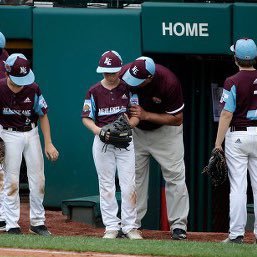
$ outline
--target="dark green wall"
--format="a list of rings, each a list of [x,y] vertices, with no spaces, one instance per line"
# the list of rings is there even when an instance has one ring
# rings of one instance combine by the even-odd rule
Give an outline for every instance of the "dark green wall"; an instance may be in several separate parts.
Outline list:
[[[147,2],[142,5],[142,23],[143,47],[144,51],[161,53],[206,54],[210,53],[215,54],[228,54],[231,43],[232,28],[231,24],[232,11],[232,5],[228,4],[192,3],[165,3]],[[153,36],[155,40],[152,40]]]
[[[20,7],[12,6],[0,6],[0,31],[9,39],[32,39],[32,16],[33,8],[26,6],[18,6]]]
[[[45,206],[60,206],[62,199],[98,194],[98,187],[97,178],[91,152],[93,134],[82,125],[80,115],[86,90],[94,83],[103,78],[95,72],[99,58],[104,51],[113,49],[119,52],[125,63],[141,55],[140,10],[134,10],[103,9],[41,8],[35,8],[33,18],[33,47],[34,71],[38,82],[49,105],[49,116],[52,126],[52,138],[60,152],[60,159],[54,165],[46,161],[46,187]]]

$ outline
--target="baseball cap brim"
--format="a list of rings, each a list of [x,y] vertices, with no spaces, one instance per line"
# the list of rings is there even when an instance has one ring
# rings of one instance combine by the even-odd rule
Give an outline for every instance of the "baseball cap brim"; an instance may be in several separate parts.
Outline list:
[[[33,83],[34,83],[35,79],[35,76],[32,70],[30,68],[30,71],[26,76],[22,77],[17,77],[10,75],[9,76],[12,82],[17,85],[20,86],[24,86],[29,85]]]
[[[136,78],[130,74],[129,69],[128,69],[123,76],[122,79],[124,81],[129,85],[132,86],[137,86],[144,82],[147,79],[140,79]]]
[[[97,74],[98,73],[115,73],[120,71],[121,69],[121,67],[113,68],[109,68],[97,66],[99,67],[96,69]]]

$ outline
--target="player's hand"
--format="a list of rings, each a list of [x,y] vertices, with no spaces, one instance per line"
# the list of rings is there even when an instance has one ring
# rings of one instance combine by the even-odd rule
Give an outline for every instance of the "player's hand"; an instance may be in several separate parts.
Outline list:
[[[47,143],[49,144],[45,145],[45,151],[46,157],[49,159],[47,160],[56,161],[58,159],[59,155],[59,153],[52,143]]]
[[[146,120],[147,112],[140,106],[138,105],[134,105],[130,107],[130,110],[129,108],[132,117],[136,117],[140,119],[141,120]]]

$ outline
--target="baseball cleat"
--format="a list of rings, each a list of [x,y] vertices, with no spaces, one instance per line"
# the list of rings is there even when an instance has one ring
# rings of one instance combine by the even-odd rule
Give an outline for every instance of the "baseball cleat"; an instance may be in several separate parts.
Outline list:
[[[186,231],[182,229],[177,228],[173,230],[172,239],[175,240],[183,240],[187,238],[186,233]]]
[[[6,222],[4,221],[0,221],[0,231],[6,231]]]
[[[18,235],[22,234],[21,229],[18,227],[14,227],[16,228],[11,228],[6,232],[9,234]]]
[[[30,230],[29,230],[31,233],[43,236],[50,236],[51,234],[48,230],[46,226],[44,225],[40,225],[38,226],[30,226]]]
[[[222,243],[229,243],[242,244],[243,242],[244,237],[243,236],[239,236],[234,239],[232,239],[228,238],[222,241]]]
[[[118,237],[119,231],[115,230],[108,230],[110,231],[106,231],[103,237],[105,239],[114,239]]]
[[[127,238],[134,240],[138,240],[143,239],[141,231],[138,231],[137,229],[133,229],[129,231],[126,235]]]

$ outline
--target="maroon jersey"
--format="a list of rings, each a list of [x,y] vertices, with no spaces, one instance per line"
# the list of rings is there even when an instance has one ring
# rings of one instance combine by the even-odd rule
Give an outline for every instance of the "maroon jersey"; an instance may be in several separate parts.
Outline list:
[[[181,84],[175,74],[165,67],[156,63],[156,71],[154,75],[153,80],[143,88],[137,87],[130,87],[130,90],[138,95],[139,100],[139,104],[144,110],[155,113],[167,113],[171,115],[177,114],[183,111],[184,105]],[[152,130],[161,127],[161,125],[147,121],[140,121],[137,127],[144,130]],[[121,70],[120,74],[121,78],[125,72],[130,66],[130,64],[126,64]]]
[[[6,73],[5,69],[4,60],[5,62],[8,57],[9,56],[6,50],[4,48],[2,52],[0,55],[0,79],[5,78],[5,71]]]
[[[225,80],[224,85],[223,94],[221,98],[221,102],[223,105],[224,109],[228,111],[233,113],[233,117],[230,125],[239,127],[252,126],[257,126],[257,70],[252,71],[242,70],[230,77]]]
[[[107,89],[99,82],[90,88],[86,95],[81,116],[83,118],[90,118],[94,120],[97,126],[101,127],[110,123],[117,119],[118,116],[122,113],[126,113],[128,107],[131,102],[135,103],[137,100],[137,96],[131,94],[127,85],[122,81],[120,81],[120,84],[112,90]]]
[[[19,127],[28,126],[32,123],[37,123],[39,116],[42,116],[47,113],[48,108],[46,103],[41,93],[40,89],[36,83],[34,83],[28,86],[24,86],[20,92],[16,93],[10,90],[10,89],[7,85],[7,79],[2,79],[0,82],[0,124],[4,127]]]

